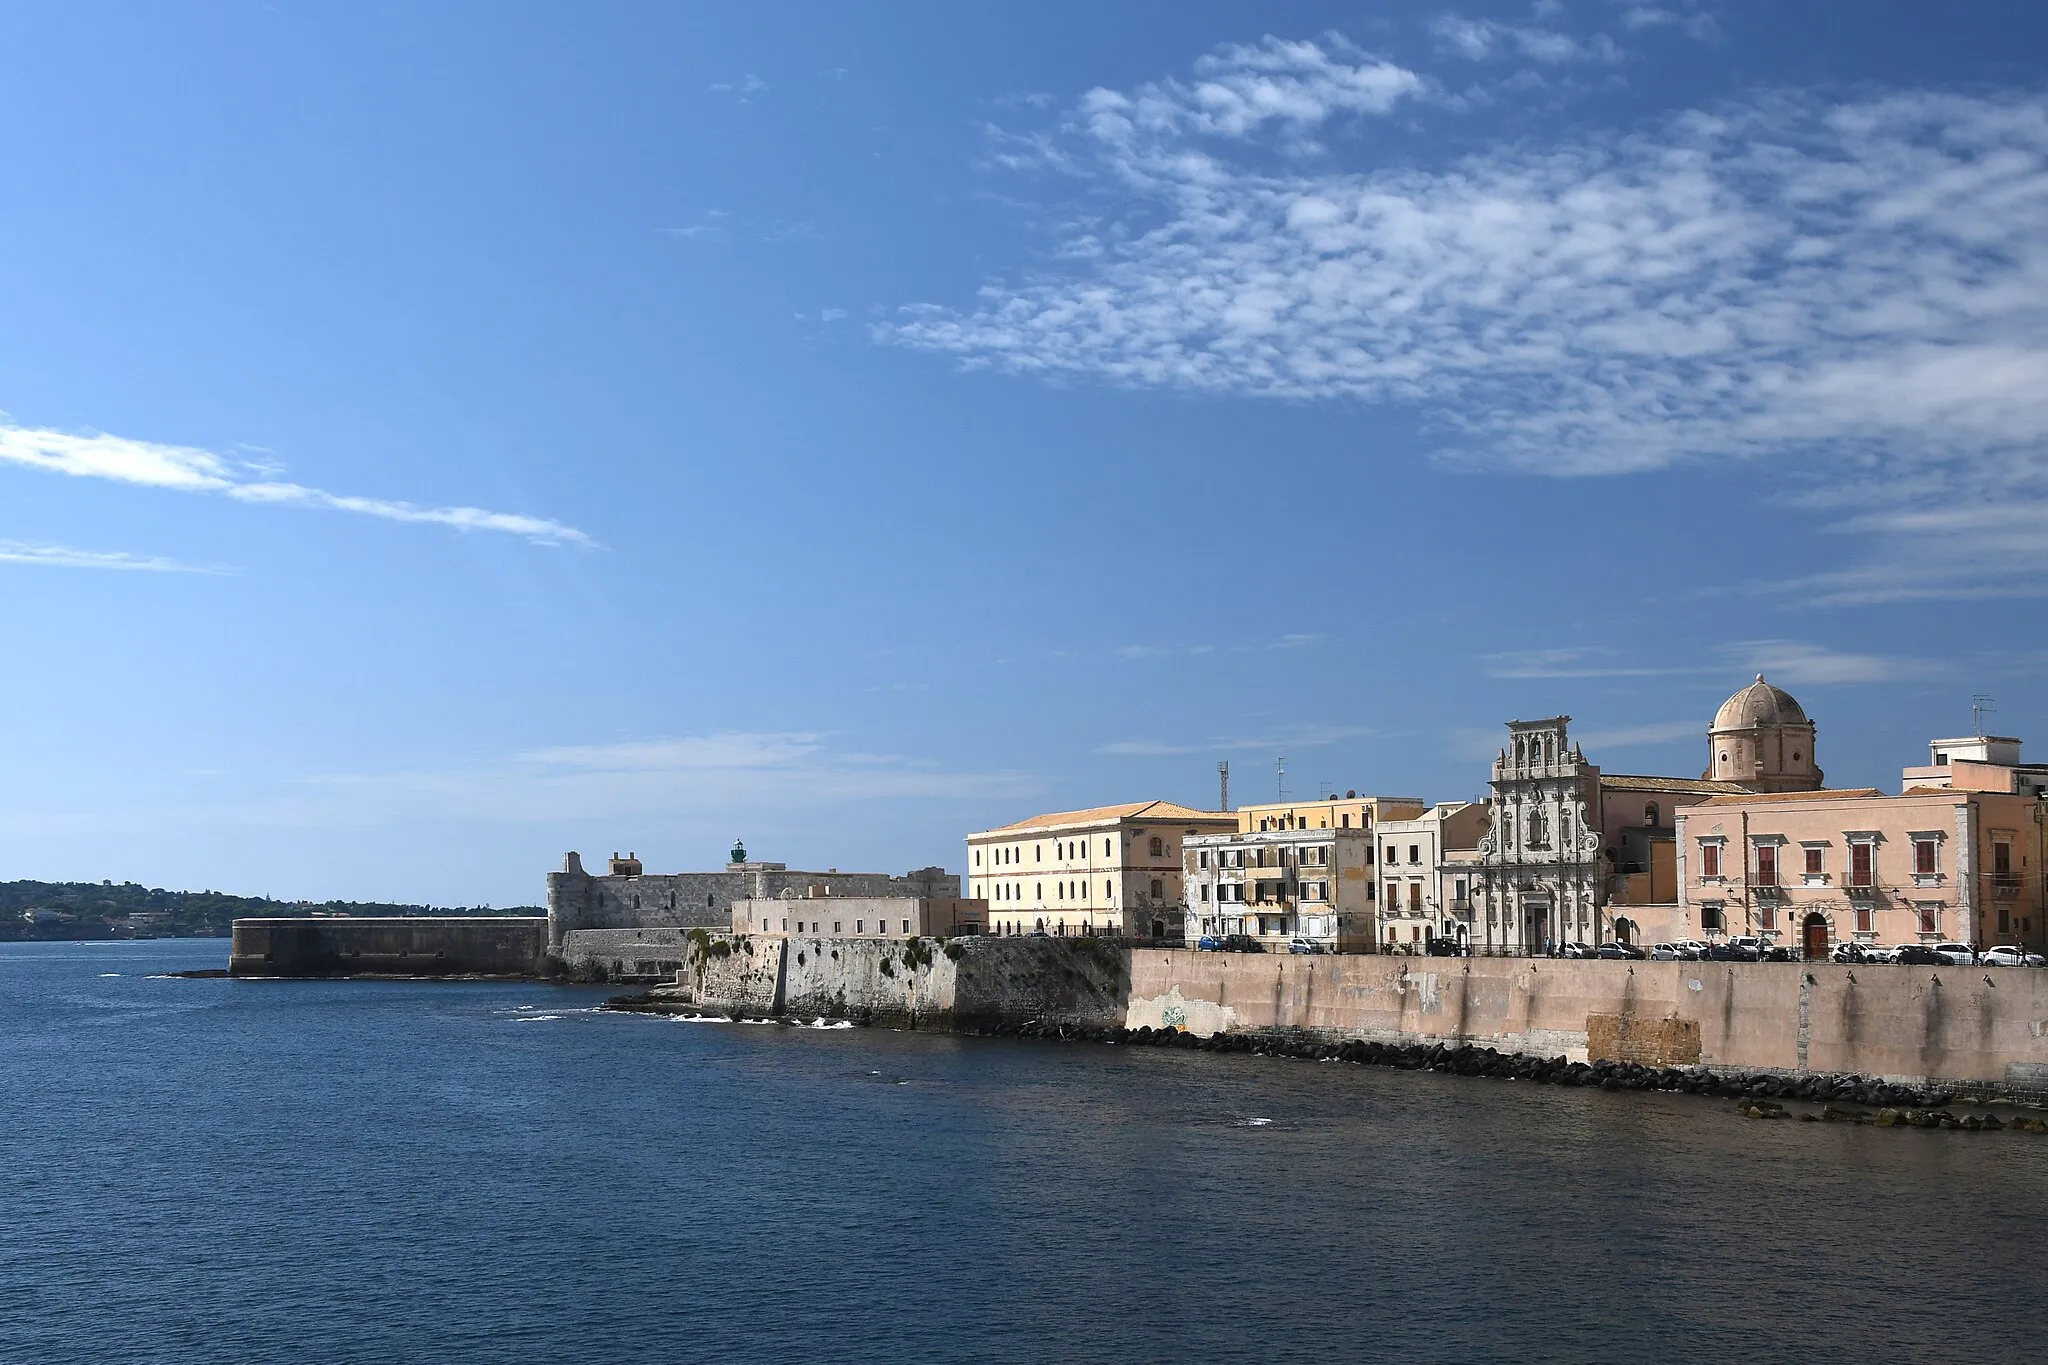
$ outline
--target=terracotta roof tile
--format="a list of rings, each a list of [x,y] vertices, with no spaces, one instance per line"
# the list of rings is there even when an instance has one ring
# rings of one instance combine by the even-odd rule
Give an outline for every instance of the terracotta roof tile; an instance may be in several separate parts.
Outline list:
[[[1740,793],[1747,790],[1739,783],[1719,780],[1601,773],[1599,781],[1607,789],[1623,791],[1654,791],[1700,793]]]

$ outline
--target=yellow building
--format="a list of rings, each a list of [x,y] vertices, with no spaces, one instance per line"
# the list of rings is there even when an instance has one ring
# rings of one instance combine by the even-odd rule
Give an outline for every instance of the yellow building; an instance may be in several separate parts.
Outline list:
[[[1251,833],[1307,829],[1375,829],[1382,820],[1404,820],[1422,817],[1428,804],[1420,798],[1358,795],[1349,791],[1343,796],[1316,800],[1242,805],[1234,812],[1238,832]]]
[[[968,836],[968,895],[988,902],[989,932],[1000,934],[1175,936],[1181,931],[1183,906],[1182,843],[1188,836],[1235,832],[1239,820],[1230,813],[1201,811],[1161,800],[1046,814]]]

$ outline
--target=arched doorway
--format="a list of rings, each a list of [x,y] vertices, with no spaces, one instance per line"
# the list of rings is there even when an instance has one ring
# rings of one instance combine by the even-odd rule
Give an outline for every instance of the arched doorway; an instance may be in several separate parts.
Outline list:
[[[1637,930],[1632,921],[1626,918],[1617,918],[1614,922],[1614,930],[1615,940],[1622,944],[1633,944]]]
[[[1157,939],[1163,939],[1166,935],[1166,927],[1164,919],[1153,919],[1152,924],[1152,936]]]
[[[1829,953],[1829,928],[1825,915],[1815,912],[1807,916],[1803,925],[1803,955],[1807,961],[1827,960]]]

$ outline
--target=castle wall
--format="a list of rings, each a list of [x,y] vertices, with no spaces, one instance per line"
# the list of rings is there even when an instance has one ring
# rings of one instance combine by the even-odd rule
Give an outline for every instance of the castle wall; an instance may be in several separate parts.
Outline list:
[[[246,918],[233,921],[229,968],[230,975],[264,977],[320,977],[374,975],[429,977],[468,975],[528,977],[540,973],[546,945],[547,921],[540,917],[443,916],[376,918]]]
[[[595,875],[584,872],[573,854],[564,869],[546,876],[550,947],[560,955],[564,936],[572,931],[604,929],[729,929],[734,901],[806,895],[815,887],[830,896],[957,898],[960,878],[933,867],[899,876],[882,873],[817,872],[786,869],[776,865],[737,865],[721,871],[630,876]]]

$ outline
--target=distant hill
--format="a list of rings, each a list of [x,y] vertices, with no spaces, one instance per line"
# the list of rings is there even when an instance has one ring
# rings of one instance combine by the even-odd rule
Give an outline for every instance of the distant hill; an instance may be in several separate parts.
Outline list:
[[[54,883],[17,881],[0,883],[0,941],[152,936],[163,937],[224,936],[234,918],[261,916],[521,915],[545,913],[540,907],[450,907],[338,901],[319,903],[233,895],[214,891],[172,891],[131,883]]]

